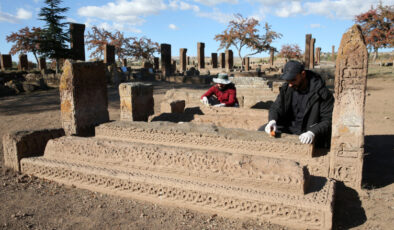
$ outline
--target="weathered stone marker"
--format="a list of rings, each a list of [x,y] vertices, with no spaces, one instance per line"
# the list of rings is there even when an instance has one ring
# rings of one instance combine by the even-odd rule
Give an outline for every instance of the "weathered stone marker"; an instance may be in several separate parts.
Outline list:
[[[220,56],[219,55],[220,60],[220,66],[221,68],[225,68],[225,53],[221,53],[219,54]]]
[[[148,117],[154,113],[153,87],[151,84],[135,83],[123,83],[119,85],[120,103],[121,115],[119,119],[129,121],[148,121]]]
[[[125,58],[123,59],[122,60],[122,66],[127,67],[127,59]]]
[[[26,54],[20,54],[19,57],[18,70],[22,71],[23,70],[28,70],[28,59]]]
[[[270,50],[270,57],[269,62],[270,66],[273,66],[274,62],[274,55],[275,51],[272,47]]]
[[[47,68],[46,65],[46,58],[44,57],[40,57],[39,60],[39,70],[45,70]]]
[[[320,57],[321,53],[321,49],[322,48],[318,47],[316,49],[316,64],[320,64],[320,59],[321,55]]]
[[[185,72],[186,70],[187,63],[186,62],[186,56],[187,50],[186,48],[182,48],[181,47],[179,56],[180,60],[180,72]]]
[[[61,121],[66,135],[79,135],[84,136],[94,134],[94,126],[109,121],[107,90],[105,71],[105,65],[101,62],[74,62],[66,59],[59,85],[61,105]]]
[[[171,71],[172,73],[176,73],[177,69],[177,67],[176,60],[172,60],[171,63]]]
[[[104,48],[104,63],[108,64],[106,65],[110,65],[114,63],[115,63],[115,46],[106,44]]]
[[[226,66],[226,70],[229,71],[233,68],[233,51],[231,50],[226,50],[225,60],[226,60],[225,62]]]
[[[333,113],[331,146],[330,159],[330,177],[344,182],[344,184],[357,190],[361,189],[364,147],[364,118],[365,98],[368,64],[368,54],[364,39],[362,34],[361,29],[358,25],[353,25],[343,36],[338,51],[338,55],[336,60],[335,81],[335,101]]]
[[[316,39],[314,38],[312,38],[310,42],[310,48],[309,63],[309,69],[313,69],[314,67],[314,60],[315,62],[314,57],[315,43]]]
[[[197,56],[198,64],[198,68],[201,69],[205,68],[205,53],[204,51],[205,47],[205,43],[199,42],[197,44]]]
[[[218,68],[218,58],[217,53],[211,53],[212,68]]]
[[[305,67],[309,68],[310,58],[310,45],[312,37],[312,35],[310,34],[306,34],[306,39],[305,48],[304,59]]]
[[[154,69],[155,71],[159,70],[159,58],[158,57],[154,57]]]
[[[2,54],[1,57],[1,66],[2,70],[11,69],[12,67],[12,59],[11,55],[7,54]]]
[[[244,58],[245,62],[245,66],[244,64],[245,68],[245,71],[249,71],[250,69],[250,58],[248,57],[246,57]]]
[[[171,45],[169,44],[163,44],[165,43],[161,44],[161,68],[162,74],[164,77],[172,75],[171,74]]]
[[[70,44],[72,56],[72,59],[85,61],[84,34],[85,26],[84,24],[70,23]]]

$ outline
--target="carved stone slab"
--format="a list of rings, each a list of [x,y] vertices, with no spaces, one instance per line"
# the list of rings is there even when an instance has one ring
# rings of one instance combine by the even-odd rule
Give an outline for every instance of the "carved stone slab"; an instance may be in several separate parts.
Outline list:
[[[364,148],[364,118],[365,98],[368,64],[368,55],[367,50],[361,30],[359,26],[354,25],[343,35],[338,52],[336,61],[335,82],[335,101],[333,113],[331,149],[330,158],[330,176],[335,179],[342,181],[347,185],[355,189],[361,189],[362,172]]]
[[[154,113],[154,109],[153,86],[150,84],[138,83],[123,83],[119,85],[120,104],[121,114],[120,113],[121,120],[140,121],[147,121],[149,116]]]

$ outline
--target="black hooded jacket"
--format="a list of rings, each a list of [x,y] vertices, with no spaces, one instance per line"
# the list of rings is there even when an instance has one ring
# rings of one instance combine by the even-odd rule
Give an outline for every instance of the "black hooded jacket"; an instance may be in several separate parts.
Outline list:
[[[334,98],[332,94],[325,85],[325,83],[319,75],[311,71],[306,70],[306,76],[309,81],[309,89],[307,102],[302,124],[302,132],[310,131],[315,134],[315,146],[320,147],[329,148],[331,136],[332,114],[334,102]],[[292,97],[294,89],[288,86],[288,83],[284,83],[276,100],[272,105],[269,112],[269,120],[275,120],[278,127],[284,127],[284,130],[291,125],[291,122],[293,114],[291,110],[292,102]]]

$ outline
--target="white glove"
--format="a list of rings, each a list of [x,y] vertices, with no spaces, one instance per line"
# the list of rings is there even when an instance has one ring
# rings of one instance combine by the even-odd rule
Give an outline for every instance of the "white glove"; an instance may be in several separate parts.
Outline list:
[[[200,101],[205,105],[209,105],[209,103],[208,98],[204,96]]]
[[[309,131],[306,132],[301,134],[299,137],[300,142],[304,144],[311,144],[313,141],[315,136],[313,132]]]
[[[227,105],[223,103],[219,104],[217,104],[212,107],[225,107]]]
[[[272,129],[275,133],[277,129],[276,122],[275,120],[271,120],[266,126],[265,128],[265,132],[269,134],[271,133],[271,131]]]

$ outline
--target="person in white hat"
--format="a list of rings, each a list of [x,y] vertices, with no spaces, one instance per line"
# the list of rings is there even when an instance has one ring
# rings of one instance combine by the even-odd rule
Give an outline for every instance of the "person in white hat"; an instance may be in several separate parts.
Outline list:
[[[209,89],[206,93],[201,96],[201,102],[206,105],[211,105],[215,107],[238,107],[238,102],[236,96],[236,90],[235,86],[228,78],[228,77],[227,73],[220,73],[217,78],[213,78],[213,83],[217,83]]]

